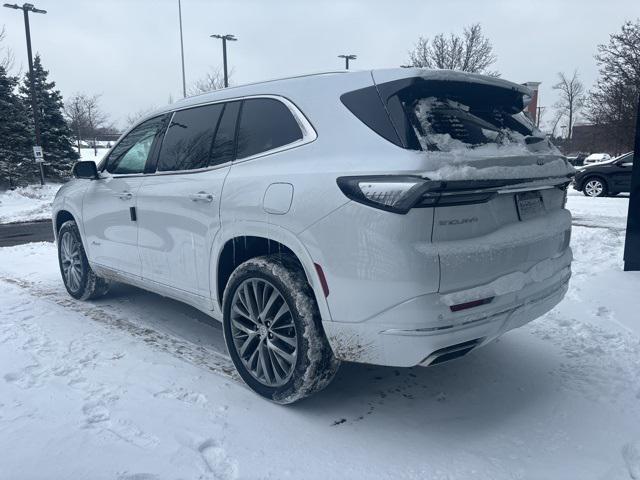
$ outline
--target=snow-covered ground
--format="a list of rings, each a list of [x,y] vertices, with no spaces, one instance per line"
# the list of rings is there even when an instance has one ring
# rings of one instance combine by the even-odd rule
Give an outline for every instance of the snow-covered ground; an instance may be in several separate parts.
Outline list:
[[[31,221],[49,219],[51,218],[51,204],[61,184],[55,183],[42,186],[38,185],[31,185],[24,187],[19,187],[14,190],[8,190],[0,192],[0,224]]]
[[[590,199],[571,193],[568,203],[576,218],[572,241],[575,257],[570,291],[563,303],[547,315],[460,360],[429,368],[401,369],[345,364],[329,389],[299,404],[283,408],[260,399],[241,384],[230,366],[218,323],[189,307],[131,287],[119,286],[104,300],[85,303],[72,300],[61,285],[53,244],[34,244],[0,249],[0,478],[15,479],[299,479],[303,478],[518,479],[640,479],[640,274],[621,272],[627,198]]]
[[[108,148],[100,148],[96,149],[90,148],[81,148],[80,153],[80,160],[92,160],[96,162],[96,163],[100,161],[109,150]]]
[[[50,183],[42,187],[39,185],[31,185],[13,190],[0,191],[0,224],[41,220],[50,219],[51,203],[61,185],[57,183]],[[97,149],[97,155],[93,148],[83,148],[81,151],[81,156],[80,160],[92,160],[96,162],[100,161],[108,150],[107,148]]]

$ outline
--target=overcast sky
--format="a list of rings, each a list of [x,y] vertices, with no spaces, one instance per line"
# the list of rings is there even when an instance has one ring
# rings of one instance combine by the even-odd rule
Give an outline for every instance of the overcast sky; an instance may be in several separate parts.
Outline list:
[[[618,31],[624,20],[640,17],[640,0],[446,0],[326,1],[314,0],[213,1],[182,0],[187,85],[221,65],[221,41],[208,38],[211,33],[233,33],[240,41],[229,44],[229,61],[234,70],[233,82],[237,84],[308,72],[341,69],[344,63],[335,56],[341,53],[358,54],[352,68],[364,69],[394,67],[407,62],[407,53],[420,35],[429,36],[442,32],[461,32],[464,25],[479,21],[493,44],[498,60],[495,66],[505,79],[521,82],[542,81],[540,105],[551,106],[557,97],[551,87],[556,81],[557,72],[578,70],[586,86],[590,87],[597,77],[597,68],[593,56],[599,43],[607,43],[610,33]],[[45,66],[65,97],[77,92],[102,94],[102,108],[120,125],[129,113],[165,104],[182,96],[177,0],[112,0],[108,1],[32,0],[37,7],[48,10],[48,15],[31,15],[33,50],[40,52]],[[18,67],[27,68],[22,12],[0,8],[0,24],[7,28],[7,44],[15,53]],[[548,108],[545,119],[552,117]]]

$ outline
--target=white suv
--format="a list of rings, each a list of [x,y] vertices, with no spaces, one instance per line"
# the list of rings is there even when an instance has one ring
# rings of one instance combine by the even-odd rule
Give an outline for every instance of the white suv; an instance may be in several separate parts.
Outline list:
[[[445,71],[394,69],[303,76],[220,90],[170,105],[140,122],[124,135],[99,165],[80,161],[74,168],[75,179],[62,187],[54,202],[53,220],[63,280],[71,296],[86,300],[105,293],[111,280],[129,283],[188,303],[222,321],[229,354],[243,380],[259,394],[281,404],[293,402],[327,386],[342,360],[402,367],[431,365],[456,358],[547,312],[564,297],[570,276],[570,213],[563,207],[573,169],[522,112],[531,92],[523,86],[495,78]]]

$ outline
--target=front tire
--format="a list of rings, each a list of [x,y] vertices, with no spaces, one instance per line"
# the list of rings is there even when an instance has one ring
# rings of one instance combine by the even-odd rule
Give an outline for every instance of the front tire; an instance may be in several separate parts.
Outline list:
[[[606,182],[602,179],[598,177],[590,177],[586,179],[583,185],[583,192],[585,196],[594,197],[603,197],[607,195],[608,188]]]
[[[87,300],[100,297],[108,291],[109,285],[108,281],[96,275],[91,268],[88,262],[77,225],[75,221],[69,220],[62,225],[58,233],[58,256],[60,269],[64,284],[67,291],[72,297],[81,300]]]
[[[332,380],[339,367],[339,361],[335,358],[322,329],[320,316],[313,292],[300,265],[290,255],[269,255],[253,258],[243,263],[233,272],[225,289],[223,305],[223,326],[226,345],[234,365],[245,383],[258,394],[276,403],[285,404],[293,403],[325,388]]]

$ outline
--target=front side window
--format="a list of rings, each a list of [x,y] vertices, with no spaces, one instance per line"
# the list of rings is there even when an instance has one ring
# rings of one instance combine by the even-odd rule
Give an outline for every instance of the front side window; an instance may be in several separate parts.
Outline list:
[[[169,171],[198,169],[207,167],[209,163],[214,136],[223,108],[223,104],[214,104],[178,111],[174,114],[165,134],[158,160],[158,171]]]
[[[238,134],[237,153],[237,159],[244,158],[274,149],[302,139],[303,135],[298,123],[287,106],[278,100],[267,98],[245,99],[242,108]]]
[[[163,116],[159,116],[148,120],[136,127],[119,142],[110,153],[106,165],[106,169],[109,173],[116,174],[132,174],[143,173],[153,142],[163,123]]]
[[[634,154],[633,152],[625,154],[620,157],[619,158],[618,163],[623,164],[621,165],[629,166],[633,165],[634,158]]]

